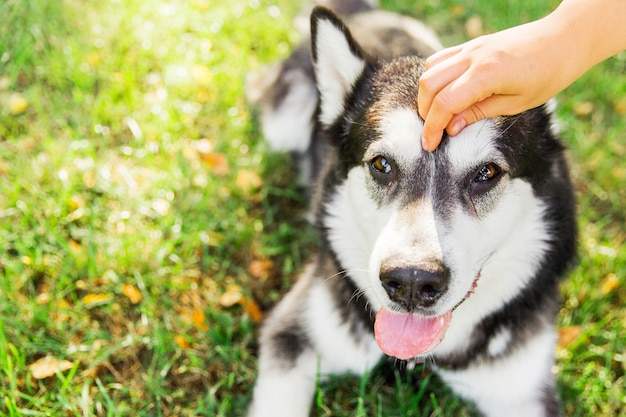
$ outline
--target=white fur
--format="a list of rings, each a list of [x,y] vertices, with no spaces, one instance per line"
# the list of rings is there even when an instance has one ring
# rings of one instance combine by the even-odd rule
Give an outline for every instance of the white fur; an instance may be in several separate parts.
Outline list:
[[[316,285],[311,290],[307,299],[308,309],[308,326],[311,334],[319,336],[313,341],[320,358],[320,371],[322,375],[350,372],[362,374],[374,367],[380,359],[382,354],[375,341],[365,329],[361,332],[362,339],[357,341],[351,333],[350,323],[344,322],[336,308],[328,287],[323,285]],[[340,279],[338,276],[329,279]]]
[[[382,308],[376,291],[369,282],[369,261],[373,248],[380,233],[387,223],[391,215],[391,211],[385,208],[379,209],[369,196],[366,186],[366,173],[364,167],[358,167],[351,170],[346,181],[338,187],[332,199],[327,203],[326,210],[327,214],[324,222],[328,229],[328,236],[331,246],[339,258],[339,260],[351,277],[368,298],[374,310]]]
[[[320,121],[328,126],[342,113],[346,94],[350,90],[365,68],[365,62],[359,57],[353,54],[343,32],[330,21],[321,19],[318,23],[318,30],[315,44],[317,59],[315,63],[318,88],[321,96]]]
[[[259,363],[259,377],[255,386],[252,406],[247,417],[304,417],[308,416],[316,384],[319,379],[331,374],[350,372],[361,374],[373,368],[383,355],[372,336],[364,328],[361,337],[354,337],[349,323],[343,322],[341,314],[337,309],[327,283],[330,279],[342,279],[337,276],[329,277],[316,277],[314,267],[311,263],[306,269],[298,282],[271,314],[268,327],[264,329],[263,336],[264,343],[271,345],[270,337],[276,325],[279,329],[284,320],[292,318],[293,311],[299,311],[303,306],[302,323],[315,346],[301,354],[294,366],[287,369],[265,350],[261,350],[261,357]]]
[[[547,226],[542,219],[543,207],[542,203],[534,197],[531,185],[521,180],[515,180],[510,183],[497,208],[492,211],[488,217],[480,222],[469,217],[460,209],[455,213],[449,233],[443,238],[448,242],[443,244],[449,251],[448,261],[452,261],[450,266],[453,274],[459,278],[458,285],[451,285],[448,294],[450,308],[461,300],[470,288],[477,273],[481,271],[481,275],[474,293],[455,310],[450,325],[442,342],[434,351],[438,354],[448,354],[465,345],[474,327],[487,315],[499,309],[518,294],[526,285],[536,270],[546,247],[545,241],[548,237]]]
[[[495,357],[505,352],[508,346],[512,339],[512,334],[509,328],[504,328],[499,331],[490,341],[487,349],[490,356]]]
[[[553,364],[553,352],[556,340],[554,329],[551,325],[547,325],[544,329],[528,340],[527,344],[507,356],[492,363],[481,363],[462,371],[451,371],[439,370],[438,372],[454,391],[466,398],[473,400],[486,417],[523,417],[544,415],[541,398],[542,381],[546,381]]]
[[[393,214],[379,235],[370,257],[370,284],[377,298],[381,303],[389,306],[391,302],[380,282],[379,274],[383,263],[389,259],[396,266],[425,264],[435,259],[442,259],[442,251],[439,241],[432,205],[429,199],[425,199],[401,210],[394,209]],[[408,217],[412,221],[407,221]]]
[[[286,152],[291,151],[303,153],[309,148],[313,126],[313,118],[316,107],[317,97],[315,86],[311,84],[304,73],[295,70],[287,73],[285,82],[289,84],[288,94],[276,109],[267,105],[261,116],[264,135],[272,150]]]
[[[398,162],[408,166],[419,157],[423,151],[420,142],[421,133],[423,129],[423,124],[418,117],[417,113],[413,110],[405,108],[400,108],[387,114],[382,118],[379,129],[382,139],[371,146],[368,150],[365,159],[369,159],[384,151],[394,156]]]
[[[492,160],[499,155],[496,149],[494,139],[496,132],[492,122],[488,120],[482,120],[467,127],[458,135],[449,139],[445,150],[448,157],[451,161],[451,165],[454,175],[458,176],[477,166],[478,164],[490,162],[497,162],[501,165],[505,163],[504,159],[500,156],[497,161]]]
[[[273,365],[271,361],[260,361],[259,373],[254,392],[254,399],[247,417],[308,417],[315,389],[317,362],[316,357],[311,353],[299,358],[297,364],[293,368],[285,369]]]

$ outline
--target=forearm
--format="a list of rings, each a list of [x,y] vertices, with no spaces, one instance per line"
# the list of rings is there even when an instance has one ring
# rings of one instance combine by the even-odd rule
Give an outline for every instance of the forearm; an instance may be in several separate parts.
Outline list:
[[[553,24],[561,30],[564,37],[569,37],[570,41],[574,43],[577,49],[572,57],[577,55],[585,68],[581,68],[581,74],[598,63],[626,49],[626,0],[564,0],[557,9],[546,18],[551,20]]]

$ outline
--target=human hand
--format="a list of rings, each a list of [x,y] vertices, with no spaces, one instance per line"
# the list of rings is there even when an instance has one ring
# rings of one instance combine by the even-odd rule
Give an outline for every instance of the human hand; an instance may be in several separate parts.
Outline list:
[[[422,138],[422,147],[428,151],[433,151],[441,141],[444,128],[451,137],[458,134],[465,126],[485,118],[501,115],[512,115],[543,104],[574,81],[588,68],[589,64],[576,59],[577,37],[570,31],[564,31],[562,26],[545,18],[531,23],[477,38],[461,45],[443,50],[428,58],[425,71],[421,78],[418,95],[418,109],[425,122]]]

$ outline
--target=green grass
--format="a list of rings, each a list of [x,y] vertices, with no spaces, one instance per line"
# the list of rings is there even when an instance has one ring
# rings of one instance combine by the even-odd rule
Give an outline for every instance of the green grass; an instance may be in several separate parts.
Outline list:
[[[298,38],[291,21],[299,6],[286,0],[214,1],[29,1],[7,0],[0,4],[0,297],[0,415],[71,416],[242,416],[255,378],[258,307],[265,311],[280,298],[315,245],[315,236],[302,216],[307,203],[292,180],[293,167],[287,157],[269,153],[242,92],[246,73],[287,55]],[[626,409],[625,378],[626,186],[626,141],[626,58],[623,54],[600,65],[559,96],[563,134],[571,150],[573,172],[579,196],[580,263],[562,287],[563,305],[558,321],[564,335],[575,336],[557,350],[560,391],[569,416],[617,416]],[[472,407],[455,398],[427,368],[406,372],[380,367],[367,378],[337,377],[319,385],[313,414],[322,416],[470,416]],[[465,23],[471,16],[481,16],[485,30],[495,30],[545,15],[557,2],[499,0],[494,2],[441,0],[419,5],[407,0],[385,0],[382,7],[418,15],[436,27],[447,45],[466,40]],[[68,368],[44,378],[35,376],[40,359],[48,357],[64,361]]]

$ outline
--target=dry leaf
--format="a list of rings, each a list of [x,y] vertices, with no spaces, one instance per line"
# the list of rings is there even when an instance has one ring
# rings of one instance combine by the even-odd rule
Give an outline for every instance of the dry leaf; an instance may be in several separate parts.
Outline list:
[[[254,190],[260,188],[262,184],[262,180],[260,176],[256,172],[247,170],[240,170],[237,175],[236,180],[236,184],[239,189],[245,192],[249,192]]]
[[[246,313],[255,323],[259,323],[263,318],[263,314],[260,308],[256,302],[252,298],[242,297],[241,303]]]
[[[52,356],[47,356],[42,358],[41,358],[29,366],[30,371],[35,379],[42,379],[47,378],[53,376],[58,372],[62,372],[66,370],[71,369],[74,365],[73,363],[66,360],[60,360]]]
[[[593,107],[594,109],[593,103],[590,101],[584,101],[574,105],[573,110],[576,115],[580,117],[584,117],[589,116],[593,111]]]
[[[619,287],[620,283],[618,278],[616,274],[612,273],[611,273],[605,277],[602,281],[601,286],[601,290],[604,295],[608,294],[615,290],[615,289]]]
[[[143,296],[140,290],[132,284],[125,283],[123,284],[122,285],[122,291],[125,296],[130,300],[132,304],[136,304],[143,300]]]
[[[193,312],[191,316],[191,319],[193,323],[203,331],[208,331],[208,327],[205,321],[205,317],[203,311],[199,309],[196,308]]]
[[[581,326],[570,326],[566,327],[563,327],[558,330],[559,340],[558,338],[558,343],[560,347],[565,348],[569,347],[581,334],[582,330]]]
[[[450,9],[451,14],[452,14],[455,16],[461,16],[466,13],[466,7],[460,4],[456,4],[450,7]]]
[[[74,255],[78,255],[82,254],[83,249],[80,243],[72,239],[71,239],[67,242],[70,250]]]
[[[207,154],[203,154],[200,156],[202,161],[218,176],[225,176],[230,172],[230,168],[227,159],[225,155],[220,153],[209,153]]]
[[[250,262],[248,266],[248,271],[251,276],[255,278],[264,280],[268,278],[274,266],[273,262],[271,260],[263,259],[258,259]]]
[[[180,335],[175,335],[174,337],[174,341],[177,345],[180,348],[184,350],[189,349],[190,345],[189,343],[184,336]]]
[[[107,303],[113,300],[113,296],[108,293],[94,293],[86,295],[81,301],[88,307]]]
[[[219,302],[223,307],[230,307],[241,302],[243,296],[241,291],[241,287],[235,284],[230,284],[227,288],[225,293],[220,297]]]
[[[9,113],[15,116],[21,114],[26,110],[28,106],[28,102],[21,94],[17,93],[11,93],[8,99],[8,105]]]

